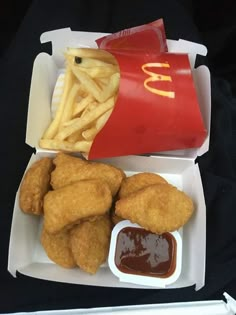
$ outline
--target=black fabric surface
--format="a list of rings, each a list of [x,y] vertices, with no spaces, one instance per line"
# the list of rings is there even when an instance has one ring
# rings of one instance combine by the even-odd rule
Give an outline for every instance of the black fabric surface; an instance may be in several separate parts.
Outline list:
[[[91,0],[81,1],[40,0],[33,1],[16,35],[8,48],[2,54],[1,61],[0,97],[1,123],[1,188],[0,235],[0,312],[34,311],[39,310],[125,305],[200,300],[222,299],[224,290],[236,298],[236,160],[236,119],[235,72],[234,49],[231,42],[235,36],[235,26],[226,22],[220,29],[220,23],[208,31],[199,21],[200,17],[194,18],[198,25],[193,24],[194,7],[185,6],[189,1],[159,0],[127,1]],[[193,41],[209,44],[209,58],[207,62],[212,73],[212,111],[211,142],[209,152],[198,159],[203,183],[207,209],[207,242],[206,283],[204,288],[195,293],[194,287],[166,290],[143,290],[94,287],[65,284],[34,279],[20,275],[15,279],[7,272],[8,245],[15,194],[24,171],[33,150],[25,144],[25,138],[28,100],[33,61],[40,51],[50,51],[50,44],[41,45],[39,39],[42,32],[69,26],[74,30],[112,32],[151,21],[164,17],[167,37],[173,39],[181,38]]]

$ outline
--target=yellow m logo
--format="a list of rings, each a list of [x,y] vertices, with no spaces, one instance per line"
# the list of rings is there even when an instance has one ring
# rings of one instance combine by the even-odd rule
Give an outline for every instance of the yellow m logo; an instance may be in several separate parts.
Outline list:
[[[144,82],[144,87],[152,93],[162,96],[172,98],[176,97],[175,96],[175,92],[171,91],[166,91],[162,90],[152,87],[150,87],[148,83],[150,82],[163,81],[172,81],[172,80],[171,76],[167,75],[158,74],[148,70],[145,68],[151,68],[149,67],[156,68],[170,68],[170,66],[168,62],[164,62],[166,63],[147,63],[143,65],[142,64],[142,68],[143,72],[149,75],[149,79],[148,77]]]

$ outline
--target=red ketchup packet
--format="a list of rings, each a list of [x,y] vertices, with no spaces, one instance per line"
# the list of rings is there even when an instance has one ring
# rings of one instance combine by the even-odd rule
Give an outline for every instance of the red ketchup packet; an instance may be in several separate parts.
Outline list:
[[[108,50],[127,50],[142,51],[146,52],[150,50],[154,50],[158,53],[166,52],[167,50],[166,38],[164,26],[162,18],[151,23],[127,29],[121,31],[101,38],[96,41],[100,49]]]
[[[152,23],[132,28],[101,38],[97,41],[99,47],[113,54],[120,66],[120,83],[118,95],[114,109],[106,124],[94,139],[88,158],[97,158],[130,155],[198,147],[203,143],[207,133],[202,120],[191,72],[191,68],[187,54],[180,54],[168,53],[164,28],[162,19]]]

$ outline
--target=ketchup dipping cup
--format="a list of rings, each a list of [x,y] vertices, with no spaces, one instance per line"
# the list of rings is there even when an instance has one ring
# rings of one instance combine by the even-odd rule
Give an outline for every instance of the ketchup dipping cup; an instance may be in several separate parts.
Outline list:
[[[118,277],[120,281],[137,284],[145,286],[159,287],[164,288],[165,286],[175,282],[179,277],[181,272],[182,256],[182,239],[178,231],[164,233],[161,235],[155,234],[146,230],[137,224],[132,224],[129,220],[125,220],[118,223],[113,229],[111,238],[108,261],[109,267],[113,274]]]

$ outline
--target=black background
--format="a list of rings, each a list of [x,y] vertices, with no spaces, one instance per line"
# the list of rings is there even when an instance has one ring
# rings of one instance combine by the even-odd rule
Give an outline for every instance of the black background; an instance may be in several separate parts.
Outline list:
[[[53,0],[40,0],[36,1],[1,1],[0,8],[1,33],[0,62],[1,75],[0,82],[0,123],[1,173],[0,242],[0,312],[33,311],[37,310],[92,307],[170,302],[215,299],[222,299],[222,293],[226,291],[236,298],[236,180],[235,176],[236,164],[236,82],[235,73],[236,69],[234,44],[236,35],[236,24],[234,20],[236,10],[234,1],[217,1],[133,0],[99,0],[73,0],[59,1]],[[12,214],[15,194],[27,163],[33,150],[25,144],[25,138],[28,100],[33,60],[40,51],[50,51],[50,45],[40,45],[39,38],[42,32],[69,26],[74,30],[112,32],[129,27],[149,22],[162,17],[164,19],[167,37],[173,39],[181,38],[204,43],[208,48],[208,60],[200,61],[208,64],[212,74],[212,109],[211,142],[209,152],[198,159],[203,183],[207,209],[207,240],[206,283],[204,288],[196,293],[193,287],[181,289],[163,290],[142,290],[93,287],[50,282],[34,279],[20,275],[15,279],[7,272],[7,257]]]

